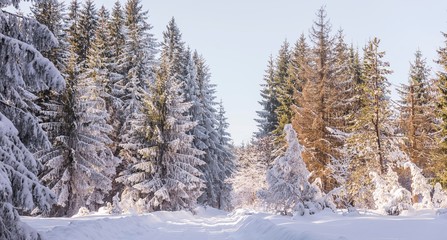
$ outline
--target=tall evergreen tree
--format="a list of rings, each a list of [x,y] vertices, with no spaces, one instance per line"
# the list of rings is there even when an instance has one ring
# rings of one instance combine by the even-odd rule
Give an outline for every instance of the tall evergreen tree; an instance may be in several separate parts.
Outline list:
[[[382,60],[386,52],[379,51],[378,47],[380,42],[377,38],[373,38],[364,49],[364,54],[362,78],[364,81],[361,86],[365,94],[361,98],[364,106],[360,111],[354,126],[354,138],[357,138],[359,147],[363,149],[359,151],[359,155],[366,159],[382,173],[384,173],[386,168],[386,159],[385,148],[387,140],[390,136],[389,127],[391,123],[390,118],[391,115],[389,94],[391,90],[387,89],[390,85],[386,77],[391,71],[389,68],[389,63]],[[366,146],[370,148],[363,148]]]
[[[77,42],[76,47],[76,53],[78,57],[78,62],[82,63],[83,68],[87,64],[82,62],[87,61],[87,56],[89,52],[93,42],[97,25],[97,10],[95,5],[92,0],[86,0],[83,5],[79,11],[79,21],[77,27],[77,33],[79,34],[75,40]]]
[[[444,41],[445,45],[438,50],[438,58],[437,63],[441,66],[441,70],[437,72],[437,86],[438,90],[437,107],[437,115],[440,120],[439,127],[438,139],[437,140],[439,144],[436,158],[437,172],[438,177],[443,186],[447,186],[447,138],[446,140],[447,132],[447,33],[442,33],[445,39]]]
[[[119,154],[123,161],[121,168],[125,168],[127,164],[135,161],[139,161],[138,148],[145,142],[136,130],[141,126],[144,115],[142,111],[143,100],[148,93],[148,84],[155,81],[152,71],[155,59],[156,47],[155,41],[152,34],[149,32],[152,28],[147,21],[147,11],[142,11],[142,7],[139,0],[128,0],[125,5],[124,27],[126,36],[126,40],[123,53],[118,60],[120,72],[125,76],[115,84],[123,90],[121,95],[122,109],[120,122],[121,127],[120,134]]]
[[[43,51],[42,55],[50,60],[60,71],[64,71],[67,44],[66,39],[65,28],[64,24],[65,14],[64,15],[65,8],[64,3],[57,0],[45,0],[34,2],[31,8],[32,15],[38,22],[45,25],[51,31],[58,41],[58,46],[54,47],[47,51]]]
[[[353,196],[356,206],[373,207],[371,196],[372,191],[370,179],[366,177],[372,171],[384,174],[387,168],[387,164],[391,162],[395,157],[389,157],[389,151],[393,147],[392,142],[392,136],[391,105],[389,97],[389,88],[390,84],[387,79],[387,75],[391,73],[388,62],[382,61],[386,53],[379,50],[379,40],[375,38],[368,43],[364,49],[364,54],[362,74],[362,82],[360,85],[362,95],[360,97],[361,107],[355,117],[351,130],[351,136],[347,139],[347,143],[352,154],[353,158],[349,166],[351,173],[348,186],[348,190]]]
[[[290,82],[289,74],[288,70],[291,56],[290,55],[289,43],[286,41],[284,41],[280,49],[276,60],[274,80],[276,84],[277,97],[279,104],[278,108],[275,109],[277,117],[277,126],[273,133],[277,136],[281,136],[276,139],[277,144],[278,143],[283,141],[282,133],[285,124],[291,123],[292,114],[291,107],[293,103],[293,98],[294,90],[292,82]]]
[[[0,10],[0,40],[1,44],[0,55],[0,106],[0,190],[0,239],[41,239],[36,232],[27,228],[25,224],[20,223],[18,211],[24,211],[31,210],[36,207],[46,212],[54,202],[54,196],[49,189],[40,184],[36,176],[40,164],[31,153],[39,149],[50,147],[50,142],[39,124],[39,120],[35,115],[38,109],[34,102],[36,93],[50,89],[61,91],[65,85],[62,77],[55,66],[47,59],[43,57],[40,51],[48,51],[52,48],[57,46],[54,36],[47,28],[35,20],[13,14]],[[2,1],[2,7],[13,5],[16,9],[20,1]]]
[[[427,170],[424,173],[430,173],[428,167],[433,166],[433,151],[436,146],[435,135],[436,129],[435,102],[433,98],[433,89],[429,78],[430,70],[427,66],[426,62],[419,50],[415,54],[415,60],[410,66],[410,70],[408,84],[403,84],[399,91],[401,96],[400,107],[400,124],[406,139],[406,150],[412,162],[416,164],[419,168]]]
[[[193,58],[196,68],[197,100],[198,104],[198,108],[192,115],[192,120],[198,122],[193,132],[194,138],[194,147],[205,152],[199,158],[206,163],[199,168],[203,171],[206,188],[204,195],[199,199],[199,203],[207,204],[217,208],[221,208],[221,198],[226,179],[228,176],[226,172],[226,159],[220,156],[227,154],[228,151],[224,145],[220,144],[219,139],[217,115],[215,96],[215,85],[211,84],[209,71],[204,59],[195,52]]]
[[[132,162],[129,168],[120,179],[126,186],[126,197],[141,210],[146,211],[192,209],[197,199],[202,193],[203,182],[200,178],[201,174],[197,167],[203,163],[197,156],[204,153],[193,147],[193,136],[187,133],[192,130],[196,123],[191,121],[188,112],[192,104],[184,101],[184,95],[182,87],[184,83],[184,78],[182,66],[184,53],[179,31],[173,18],[163,35],[163,40],[160,64],[150,96],[146,96],[144,111],[146,115],[141,133],[149,144],[138,151],[143,157],[139,160]]]
[[[122,7],[119,0],[117,0],[114,5],[111,14],[111,18],[107,27],[110,40],[109,44],[112,44],[111,48],[110,57],[113,59],[119,59],[120,56],[122,56],[125,48],[125,43],[126,39],[124,25],[124,15]],[[125,73],[120,71],[119,66],[115,60],[110,67],[112,72],[122,75]],[[124,77],[122,76],[115,76],[115,78]]]
[[[233,152],[233,148],[231,142],[231,135],[227,131],[229,124],[225,115],[225,112],[222,101],[219,104],[217,116],[217,125],[218,143],[221,147],[221,150],[218,155],[218,160],[224,168],[220,175],[221,176],[220,183],[221,185],[218,200],[219,201],[218,208],[228,211],[232,209],[232,203],[231,193],[233,189],[230,178],[232,177],[235,171],[235,156]]]
[[[261,84],[262,88],[261,93],[262,100],[258,102],[262,107],[262,111],[257,111],[258,119],[255,119],[258,124],[258,132],[254,134],[257,138],[261,138],[273,133],[272,132],[276,129],[278,124],[276,110],[279,106],[279,102],[277,98],[277,88],[274,77],[275,73],[275,66],[272,55],[270,56],[267,67],[265,71],[264,78],[264,83]]]
[[[305,84],[301,93],[298,97],[299,106],[296,111],[296,117],[294,126],[299,134],[301,143],[309,150],[303,153],[303,157],[310,171],[314,171],[314,177],[321,178],[324,190],[329,192],[334,186],[334,181],[330,177],[329,170],[327,166],[336,154],[335,150],[338,145],[337,139],[333,136],[333,132],[331,124],[335,115],[334,112],[334,96],[338,90],[334,86],[335,77],[334,72],[335,63],[334,52],[334,39],[330,36],[331,26],[327,18],[325,9],[321,8],[317,13],[317,18],[312,28],[310,38],[314,45],[311,50],[310,57],[310,68],[305,72],[304,77]]]

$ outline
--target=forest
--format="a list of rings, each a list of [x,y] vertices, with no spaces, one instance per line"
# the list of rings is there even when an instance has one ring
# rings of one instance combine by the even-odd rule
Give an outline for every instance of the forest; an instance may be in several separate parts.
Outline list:
[[[408,209],[447,209],[447,81],[447,33],[444,46],[439,47],[437,64],[441,70],[433,72],[420,50],[416,51],[409,69],[408,82],[398,87],[399,100],[392,99],[388,76],[393,72],[378,38],[372,38],[361,48],[346,42],[343,30],[333,31],[324,6],[319,9],[308,36],[302,34],[293,46],[284,41],[277,55],[269,58],[262,85],[260,107],[257,114],[258,131],[254,133],[250,143],[237,147],[232,142],[223,103],[217,99],[211,72],[204,57],[185,43],[174,17],[168,23],[159,41],[155,38],[148,16],[140,0],[116,1],[111,8],[97,7],[92,0],[81,1],[34,0],[29,15],[0,10],[0,239],[40,239],[39,234],[20,220],[20,216],[63,217],[105,209],[110,215],[131,212],[144,213],[185,210],[195,213],[198,205],[229,211],[242,208],[252,208],[286,216],[313,215],[324,210],[356,212],[360,209],[376,209],[386,215],[398,215]],[[20,1],[0,0],[0,8],[11,6],[18,8]]]

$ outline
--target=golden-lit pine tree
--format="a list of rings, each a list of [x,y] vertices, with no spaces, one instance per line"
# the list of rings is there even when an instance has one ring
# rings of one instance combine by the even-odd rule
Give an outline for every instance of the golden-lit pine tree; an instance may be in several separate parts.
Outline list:
[[[435,104],[434,97],[433,84],[429,78],[430,72],[425,60],[422,55],[421,51],[417,50],[414,61],[410,66],[410,70],[408,84],[403,84],[398,91],[401,96],[400,107],[400,126],[406,139],[405,145],[405,149],[413,163],[423,170],[427,177],[433,177],[433,152],[437,145],[435,140],[436,126]]]

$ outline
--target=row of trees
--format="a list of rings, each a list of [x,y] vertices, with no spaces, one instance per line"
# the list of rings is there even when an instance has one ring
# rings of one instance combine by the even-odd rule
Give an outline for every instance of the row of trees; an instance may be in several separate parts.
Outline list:
[[[55,216],[72,216],[83,206],[94,211],[107,202],[114,202],[114,209],[145,211],[191,209],[198,203],[228,210],[231,185],[225,180],[232,174],[234,166],[228,126],[222,104],[217,103],[215,97],[215,85],[211,83],[209,70],[203,57],[186,46],[174,19],[168,23],[161,44],[155,40],[147,19],[148,11],[143,11],[140,0],[128,0],[122,8],[118,0],[110,13],[105,7],[97,9],[91,0],[82,3],[72,0],[66,13],[64,3],[55,0],[34,1],[31,17],[25,17],[1,11],[0,45],[0,137],[0,190],[4,193],[0,197],[0,239],[11,239],[22,235],[32,239],[38,238],[34,232],[19,231],[23,228],[18,221],[17,209],[23,212],[33,210]],[[0,7],[11,5],[10,1],[1,1]],[[13,1],[16,8],[19,1]]]
[[[447,73],[447,52],[445,47],[440,49],[438,64],[444,69],[432,80],[429,68],[420,51],[415,52],[415,60],[411,63],[408,83],[398,88],[401,98],[400,102],[393,102],[390,97],[390,83],[387,76],[392,73],[389,63],[385,61],[385,52],[379,49],[380,39],[372,38],[363,49],[362,55],[353,47],[346,44],[342,29],[333,35],[324,7],[317,12],[317,18],[310,31],[309,42],[303,33],[292,49],[287,41],[283,43],[276,58],[270,57],[261,91],[261,102],[262,110],[257,112],[259,129],[255,136],[254,144],[265,146],[267,141],[274,154],[266,153],[269,157],[264,164],[269,168],[276,157],[282,155],[286,145],[282,131],[287,123],[291,123],[298,135],[298,139],[305,149],[301,154],[307,166],[312,173],[312,179],[320,178],[323,189],[326,193],[341,186],[345,191],[345,201],[350,205],[365,207],[374,207],[372,196],[374,189],[369,173],[374,171],[384,176],[390,167],[399,173],[399,182],[411,191],[411,177],[409,171],[402,168],[401,163],[409,160],[422,169],[425,177],[438,181],[445,185],[446,171],[445,138],[446,106],[445,102]]]

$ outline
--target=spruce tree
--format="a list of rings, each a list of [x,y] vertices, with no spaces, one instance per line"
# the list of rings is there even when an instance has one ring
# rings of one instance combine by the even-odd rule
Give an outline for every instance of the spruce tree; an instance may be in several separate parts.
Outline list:
[[[436,79],[438,91],[437,102],[437,116],[440,120],[438,128],[438,149],[436,153],[437,176],[443,186],[447,186],[447,159],[446,155],[447,151],[447,142],[446,138],[447,134],[447,33],[442,33],[445,39],[444,41],[445,45],[438,50],[438,57],[437,64],[441,66],[441,70],[437,72],[437,79]]]
[[[273,166],[267,172],[267,180],[268,188],[261,193],[269,207],[278,212],[285,215],[290,214],[304,215],[306,212],[312,214],[322,210],[325,206],[324,202],[318,197],[321,197],[321,192],[314,184],[310,184],[308,180],[311,173],[307,170],[306,165],[303,160],[301,154],[303,150],[302,146],[299,144],[296,133],[291,124],[287,124],[284,129],[286,133],[287,149],[284,155],[275,159]]]
[[[32,15],[38,22],[45,25],[51,31],[58,41],[58,46],[54,47],[47,51],[42,51],[42,55],[47,58],[62,72],[64,71],[67,44],[66,40],[65,27],[64,25],[65,15],[64,13],[65,9],[64,3],[57,0],[45,0],[34,2],[31,8]]]
[[[147,21],[148,11],[142,11],[142,7],[139,0],[128,0],[125,5],[124,28],[126,39],[123,52],[118,61],[118,71],[123,74],[123,78],[116,83],[117,88],[122,90],[120,97],[122,104],[120,124],[119,155],[123,161],[119,169],[125,169],[127,164],[139,160],[138,148],[145,142],[139,135],[137,129],[142,127],[142,119],[144,115],[142,111],[143,104],[143,100],[148,93],[149,84],[155,80],[152,71],[155,62],[156,45],[152,34],[149,32],[152,27]]]
[[[151,94],[145,96],[144,107],[144,124],[139,133],[146,139],[147,145],[138,151],[142,158],[136,160],[130,164],[127,170],[119,180],[126,184],[125,197],[130,204],[142,211],[173,210],[187,209],[192,210],[198,198],[202,193],[203,183],[200,177],[201,173],[196,167],[205,163],[196,157],[204,153],[193,147],[193,136],[187,133],[192,130],[196,123],[191,121],[188,112],[193,103],[184,101],[184,93],[182,88],[184,83],[184,72],[182,67],[184,54],[183,44],[180,38],[180,33],[173,18],[168,24],[167,29],[164,33],[160,63],[156,76],[155,83],[151,87]]]
[[[339,143],[334,135],[335,129],[332,124],[336,115],[334,112],[334,100],[333,96],[337,94],[338,89],[333,86],[336,85],[334,71],[335,66],[334,49],[334,38],[330,36],[331,26],[327,18],[325,9],[321,8],[317,13],[317,19],[312,27],[310,39],[314,45],[311,50],[309,56],[310,66],[304,75],[304,84],[302,92],[298,97],[297,101],[300,105],[296,110],[295,126],[303,145],[309,150],[304,153],[303,157],[310,171],[314,172],[314,177],[321,178],[324,190],[329,191],[334,187],[334,182],[331,178],[327,166],[330,162],[332,158],[336,156],[336,149]]]
[[[97,10],[95,5],[92,0],[86,0],[83,5],[79,11],[79,21],[77,27],[78,38],[73,41],[79,42],[75,46],[77,45],[76,53],[78,57],[78,62],[83,63],[81,64],[84,68],[86,64],[82,62],[87,61],[87,56],[90,50],[94,38],[97,25]]]
[[[277,98],[277,93],[276,84],[274,79],[275,69],[274,61],[272,56],[270,56],[267,67],[265,71],[264,78],[264,83],[261,84],[262,88],[261,93],[262,100],[258,102],[262,107],[262,111],[257,111],[258,118],[254,120],[258,123],[258,130],[255,134],[256,138],[261,138],[271,134],[276,129],[278,124],[276,110],[279,106],[279,102]]]
[[[39,124],[39,120],[35,115],[38,109],[35,103],[36,93],[51,89],[61,91],[65,86],[64,80],[55,66],[49,60],[42,56],[41,51],[48,51],[57,45],[54,36],[46,27],[33,19],[9,13],[1,9],[0,14],[0,39],[1,43],[0,56],[0,107],[0,190],[0,239],[40,239],[37,233],[20,222],[18,211],[24,212],[38,208],[46,213],[54,202],[54,196],[49,189],[41,184],[36,175],[41,166],[31,153],[39,149],[49,148],[50,144],[46,134]],[[2,1],[2,7],[13,5],[16,9],[20,1]]]
[[[216,208],[221,208],[221,200],[223,191],[225,184],[225,180],[228,178],[226,166],[227,160],[225,155],[229,153],[225,145],[222,145],[219,141],[218,124],[215,97],[215,85],[211,84],[209,71],[204,59],[195,52],[193,58],[196,68],[196,76],[198,109],[192,115],[192,120],[197,121],[197,125],[194,129],[193,133],[194,137],[194,146],[205,153],[199,158],[206,163],[200,168],[203,173],[203,177],[206,185],[206,189],[204,195],[199,199],[199,203],[206,204]]]
[[[218,136],[218,140],[217,142],[220,146],[220,151],[218,155],[218,162],[220,162],[223,167],[221,174],[220,185],[220,190],[218,200],[219,201],[218,208],[228,211],[233,208],[232,203],[231,192],[233,191],[233,187],[230,180],[234,173],[236,168],[235,163],[235,157],[232,144],[231,143],[231,135],[227,131],[229,124],[225,115],[225,110],[222,101],[220,101],[218,110],[217,115],[217,124],[216,128]]]
[[[400,106],[400,123],[403,133],[406,138],[406,150],[412,162],[416,164],[419,168],[424,169],[426,173],[430,173],[429,167],[433,165],[433,151],[436,146],[436,142],[434,138],[436,130],[436,123],[435,108],[433,96],[433,90],[431,82],[429,78],[430,71],[420,51],[415,52],[415,60],[410,66],[410,70],[408,84],[403,84],[399,91],[401,97]]]
[[[392,137],[391,105],[389,97],[389,88],[390,84],[387,79],[387,75],[391,73],[389,67],[389,63],[384,61],[385,52],[379,50],[379,40],[375,38],[368,43],[364,49],[364,54],[362,74],[362,82],[360,85],[362,95],[360,97],[361,107],[355,117],[351,130],[351,136],[346,140],[353,157],[350,168],[352,172],[350,177],[348,190],[354,197],[357,206],[372,207],[371,196],[372,191],[369,178],[365,178],[369,172],[374,171],[384,175],[388,165],[395,157],[390,157],[389,152],[392,148]]]
[[[285,124],[287,124],[291,122],[292,115],[291,106],[293,103],[293,97],[294,91],[293,84],[290,80],[288,70],[291,56],[290,55],[289,43],[286,41],[284,41],[280,49],[276,60],[274,80],[276,84],[277,98],[280,105],[275,109],[277,117],[277,126],[273,133],[278,136],[275,141],[280,145],[283,140],[282,133]]]

